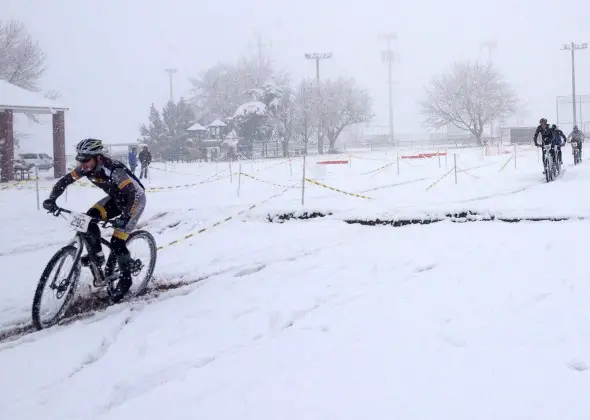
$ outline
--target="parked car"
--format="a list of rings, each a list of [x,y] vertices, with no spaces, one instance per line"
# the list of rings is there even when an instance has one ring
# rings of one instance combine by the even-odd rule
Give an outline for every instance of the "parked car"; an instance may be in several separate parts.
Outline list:
[[[24,171],[28,171],[34,167],[34,165],[30,163],[26,163],[24,159],[20,158],[15,158],[13,162],[14,162],[14,169],[17,170]]]
[[[53,168],[54,163],[52,158],[48,155],[44,153],[23,153],[19,155],[20,160],[24,161],[27,166],[34,166],[41,170],[45,170]]]

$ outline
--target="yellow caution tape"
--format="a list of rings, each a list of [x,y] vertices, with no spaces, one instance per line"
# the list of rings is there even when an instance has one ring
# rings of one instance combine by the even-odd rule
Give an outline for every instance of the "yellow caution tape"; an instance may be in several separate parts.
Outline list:
[[[156,250],[161,250],[166,249],[174,245],[181,243],[206,231],[218,226],[235,218],[253,209],[262,205],[269,201],[282,195],[287,191],[293,189],[290,187],[256,204],[254,204],[245,209],[242,210],[233,215],[216,222],[208,227],[202,228],[192,233],[186,235],[165,245],[159,246]]]
[[[462,169],[458,167],[458,173],[464,173],[469,176],[474,178],[475,179],[481,179],[481,177],[470,173],[468,170]]]
[[[308,178],[305,178],[306,181],[319,186],[347,195],[359,198],[373,200],[373,198],[359,194],[347,192],[330,186]]]
[[[514,155],[511,155],[500,169],[498,172],[502,172],[506,167],[510,161],[514,158]]]
[[[426,188],[426,191],[433,187],[445,178],[456,169],[455,168],[454,165],[449,171],[440,178]]]
[[[302,188],[299,186],[288,186],[279,184],[264,180],[243,172],[241,172],[241,175],[252,179],[260,182],[279,187],[284,188]]]
[[[22,185],[36,180],[41,178],[37,178],[36,177],[28,179],[16,181],[15,183],[7,185],[0,187],[0,190],[4,190],[8,189],[17,188],[21,187]]]
[[[379,172],[388,167],[398,162],[396,161],[398,160],[391,162],[374,170],[360,174],[362,175],[366,175]]]

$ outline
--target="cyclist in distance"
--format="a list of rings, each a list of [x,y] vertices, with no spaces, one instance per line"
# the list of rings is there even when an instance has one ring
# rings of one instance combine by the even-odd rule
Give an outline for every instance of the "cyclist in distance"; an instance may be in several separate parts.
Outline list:
[[[567,138],[563,132],[558,128],[556,124],[552,124],[551,129],[551,130],[553,134],[553,144],[556,148],[557,152],[558,162],[563,165],[561,147],[567,142]]]
[[[58,208],[56,201],[68,186],[84,176],[95,185],[103,190],[107,195],[88,210],[86,215],[103,220],[107,220],[120,217],[111,221],[115,228],[111,241],[112,251],[116,256],[120,271],[119,281],[112,299],[116,302],[120,301],[129,290],[132,284],[131,274],[133,261],[126,245],[126,240],[135,227],[146,205],[145,187],[124,164],[107,156],[107,152],[101,140],[89,138],[79,142],[76,147],[76,160],[80,165],[64,176],[55,184],[48,198],[43,203],[44,209],[54,213]],[[88,244],[89,252],[93,252],[100,265],[104,264],[105,259],[100,240],[101,234],[97,222],[92,222],[88,228],[89,238]],[[82,265],[87,266],[90,261],[88,255],[82,257]],[[107,277],[113,273],[104,273]]]
[[[554,140],[554,135],[550,127],[547,122],[547,118],[541,118],[539,122],[540,123],[535,132],[534,137],[534,142],[535,146],[540,147],[543,145],[553,144]],[[538,138],[539,134],[541,135],[542,145],[538,144]],[[543,149],[543,162],[545,158],[545,149]],[[552,148],[552,157],[555,158],[554,152]]]
[[[577,143],[577,147],[580,151],[581,153],[582,148],[582,144],[584,140],[584,133],[580,130],[579,129],[577,125],[573,126],[573,131],[569,134],[568,139],[569,141]]]

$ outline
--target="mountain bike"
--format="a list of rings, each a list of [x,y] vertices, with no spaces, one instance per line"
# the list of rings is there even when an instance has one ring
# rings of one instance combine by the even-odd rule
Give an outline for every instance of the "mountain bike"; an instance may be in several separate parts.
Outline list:
[[[543,162],[546,181],[548,183],[552,181],[557,177],[558,167],[558,163],[556,162],[557,158],[557,150],[555,153],[551,153],[552,149],[555,150],[551,144],[543,144],[542,149],[543,147],[544,155]]]
[[[572,140],[571,143],[572,147],[572,151],[574,160],[574,165],[581,163],[581,151],[578,146],[578,142],[574,140]]]
[[[58,207],[52,214],[57,217],[63,214],[69,214],[69,223],[76,232],[75,236],[68,244],[57,251],[47,264],[40,278],[34,296],[32,308],[32,318],[35,328],[39,330],[53,326],[61,320],[70,305],[75,294],[82,270],[82,255],[85,248],[88,252],[89,261],[88,266],[92,274],[94,287],[102,290],[106,289],[108,298],[112,304],[120,272],[116,256],[112,250],[110,242],[101,237],[101,244],[106,246],[111,251],[106,261],[104,271],[99,263],[95,254],[91,252],[88,243],[88,228],[91,222],[100,223],[103,228],[113,228],[112,222],[91,217],[83,213],[79,213]],[[148,256],[143,258],[136,258],[131,251],[130,269],[133,281],[132,287],[125,296],[125,300],[135,297],[144,291],[153,273],[155,266],[157,249],[155,239],[148,231],[138,230],[131,233],[125,243],[130,250],[137,243],[147,244]],[[44,297],[51,297],[52,293],[62,303],[58,305],[55,315],[51,315],[47,321],[43,317],[48,310],[42,302]],[[64,269],[64,265],[70,260],[69,268]]]

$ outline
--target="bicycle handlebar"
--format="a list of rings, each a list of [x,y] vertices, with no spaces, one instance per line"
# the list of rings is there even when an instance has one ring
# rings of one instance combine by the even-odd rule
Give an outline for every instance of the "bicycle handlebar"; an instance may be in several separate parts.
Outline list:
[[[65,213],[69,214],[73,213],[72,211],[64,208],[58,207],[55,211],[49,210],[48,213],[50,213],[54,216],[56,217],[60,216],[61,213]],[[105,228],[114,227],[112,221],[108,220],[104,220],[104,221],[100,218],[92,217],[92,220],[97,223],[102,222],[102,227]]]

